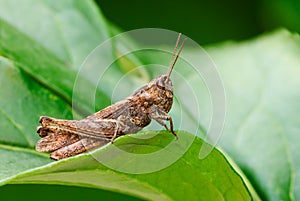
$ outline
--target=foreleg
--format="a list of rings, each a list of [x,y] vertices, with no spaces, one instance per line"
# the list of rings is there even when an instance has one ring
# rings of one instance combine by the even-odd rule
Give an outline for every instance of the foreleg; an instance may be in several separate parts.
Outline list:
[[[163,126],[173,134],[176,138],[177,141],[178,137],[174,130],[173,129],[173,122],[172,117],[165,115],[167,114],[163,114],[157,115],[156,113],[152,113],[151,112],[150,117],[156,121],[161,125]],[[164,121],[169,121],[170,126],[170,130],[168,127]]]

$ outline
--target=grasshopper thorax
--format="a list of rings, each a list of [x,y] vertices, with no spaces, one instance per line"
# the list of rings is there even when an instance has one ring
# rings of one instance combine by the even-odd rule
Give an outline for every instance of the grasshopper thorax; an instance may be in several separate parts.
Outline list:
[[[158,110],[162,110],[163,112],[168,113],[170,110],[172,106],[173,100],[173,90],[171,78],[170,80],[167,75],[162,75],[152,80],[149,84],[149,89],[153,103],[157,108]]]

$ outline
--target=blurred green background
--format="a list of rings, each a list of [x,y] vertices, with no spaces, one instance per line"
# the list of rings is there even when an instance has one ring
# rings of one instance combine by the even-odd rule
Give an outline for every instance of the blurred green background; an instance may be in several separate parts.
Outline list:
[[[209,1],[199,0],[186,0],[182,1],[178,0],[168,1],[157,0],[147,1],[132,0],[130,1],[114,0],[113,2],[106,0],[97,0],[98,5],[100,6],[106,18],[124,30],[129,30],[148,27],[163,28],[172,30],[183,33],[202,45],[221,42],[225,40],[241,40],[258,35],[264,32],[273,30],[279,27],[284,27],[292,31],[300,32],[300,0],[229,0],[225,1],[221,0],[213,0]]]
[[[128,30],[147,27],[156,27],[168,29],[183,33],[203,45],[213,44],[228,40],[244,40],[275,29],[279,27],[284,27],[292,31],[296,31],[300,34],[300,1],[296,0],[229,0],[225,1],[219,0],[204,1],[198,0],[186,0],[182,1],[178,0],[166,1],[159,0],[145,1],[134,0],[130,1],[117,0],[113,1],[103,0],[97,0],[97,2],[107,20],[124,30]],[[14,195],[21,195],[23,200],[65,200],[140,200],[128,196],[112,192],[100,190],[68,186],[64,187],[57,185],[7,185],[0,188],[1,200],[20,200]],[[34,192],[34,198],[29,192]],[[101,194],[102,197],[97,196]]]

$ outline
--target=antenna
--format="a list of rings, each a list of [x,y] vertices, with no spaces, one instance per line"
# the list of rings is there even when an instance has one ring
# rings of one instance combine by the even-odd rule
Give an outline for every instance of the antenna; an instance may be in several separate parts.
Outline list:
[[[168,71],[166,75],[167,75],[167,77],[166,81],[168,80],[173,69],[176,62],[177,61],[180,54],[182,50],[187,38],[185,38],[181,44],[181,45],[177,54],[176,57],[175,56],[177,49],[180,39],[181,35],[181,33],[179,33],[176,43],[172,56],[171,62],[170,62]],[[175,57],[175,60],[174,58]]]

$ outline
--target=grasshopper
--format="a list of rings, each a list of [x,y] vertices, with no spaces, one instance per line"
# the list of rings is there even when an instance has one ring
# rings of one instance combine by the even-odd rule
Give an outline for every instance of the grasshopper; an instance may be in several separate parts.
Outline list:
[[[172,83],[170,76],[177,60],[182,50],[186,39],[184,39],[177,54],[176,54],[181,35],[179,33],[167,73],[153,79],[147,84],[125,99],[103,109],[81,120],[63,120],[45,116],[40,117],[41,126],[37,127],[37,132],[41,138],[36,145],[36,150],[40,152],[50,152],[50,158],[54,160],[58,160],[76,155],[104,145],[110,142],[113,143],[116,138],[122,135],[138,132],[150,123],[152,118],[168,130],[178,139],[176,134],[173,129],[173,123],[172,119],[168,114],[172,106],[173,100],[173,92]],[[169,121],[170,129],[165,122],[165,121]]]

